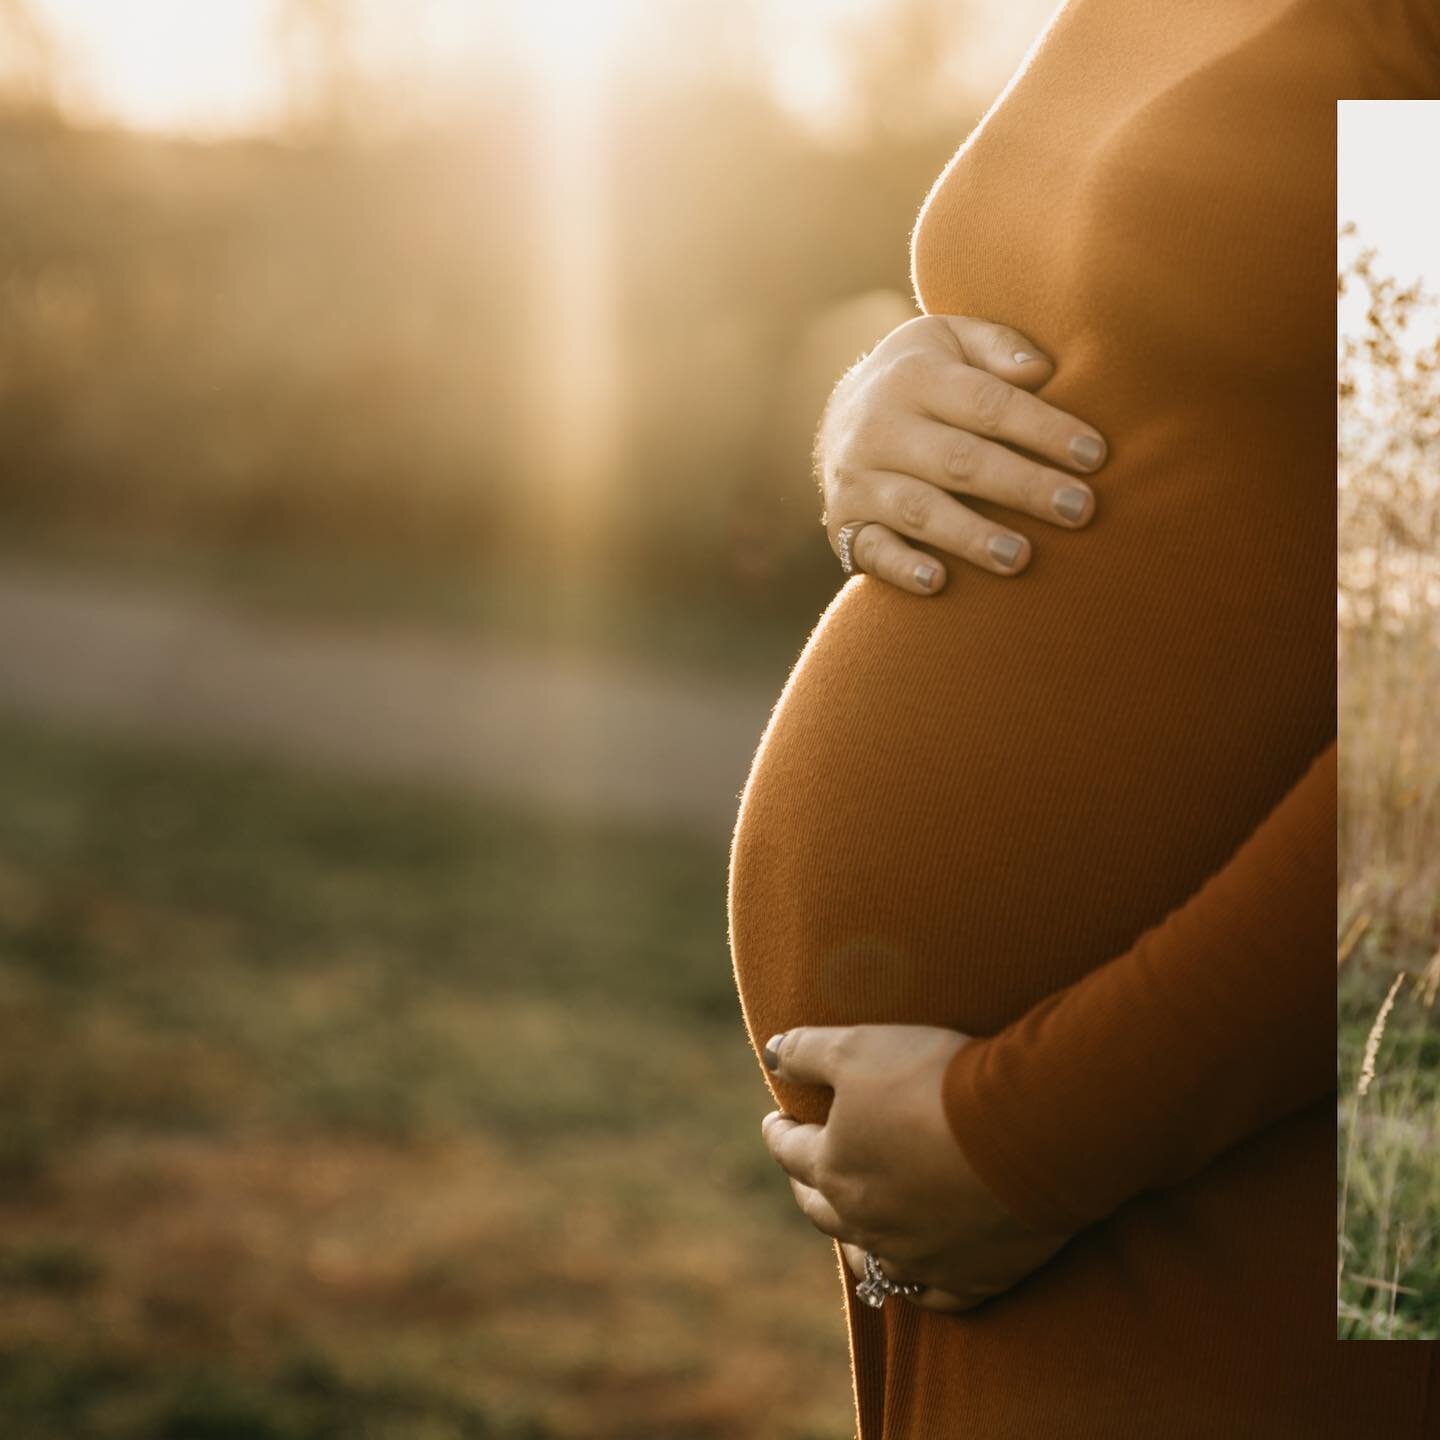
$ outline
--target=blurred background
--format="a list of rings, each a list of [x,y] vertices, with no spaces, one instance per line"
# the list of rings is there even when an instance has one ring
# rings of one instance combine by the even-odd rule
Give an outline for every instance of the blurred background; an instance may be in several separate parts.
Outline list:
[[[1339,105],[1337,398],[1338,408],[1339,911],[1338,918],[1338,1320],[1341,1339],[1440,1339],[1440,1036],[1433,1007],[1440,987],[1440,620],[1440,464],[1440,215],[1406,170],[1403,157],[1440,144],[1440,102],[1343,102]]]
[[[726,947],[725,863],[738,794],[772,700],[841,576],[821,530],[808,449],[829,386],[876,339],[912,314],[907,237],[926,191],[1044,25],[1052,0],[205,0],[0,0],[0,1221],[0,1412],[6,1437],[317,1440],[321,1437],[843,1437],[853,1433],[842,1301],[831,1245],[803,1219],[758,1133],[770,1100],[742,1026]]]

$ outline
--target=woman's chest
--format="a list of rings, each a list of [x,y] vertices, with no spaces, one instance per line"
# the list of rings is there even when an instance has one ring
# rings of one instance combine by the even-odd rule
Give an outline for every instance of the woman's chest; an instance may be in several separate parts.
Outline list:
[[[1333,103],[1346,66],[1340,32],[1317,5],[1280,0],[1249,4],[1149,4],[1134,0],[1077,0],[1063,9],[1026,66],[932,191],[914,234],[913,267],[921,304],[931,312],[974,313],[1013,324],[1060,358],[1100,346],[1113,386],[1132,384],[1148,396],[1183,382],[1217,387],[1290,384],[1298,362],[1331,365],[1329,291],[1333,258]]]

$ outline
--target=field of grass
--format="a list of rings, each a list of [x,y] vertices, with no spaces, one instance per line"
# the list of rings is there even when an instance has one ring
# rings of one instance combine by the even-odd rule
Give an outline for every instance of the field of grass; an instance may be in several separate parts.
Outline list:
[[[1440,1015],[1428,1007],[1412,981],[1403,982],[1388,1018],[1375,1060],[1375,1077],[1362,1097],[1356,1092],[1367,1041],[1392,981],[1392,973],[1376,965],[1342,972],[1338,1003],[1338,1059],[1340,1094],[1337,1128],[1341,1213],[1339,1236],[1338,1334],[1341,1339],[1440,1339],[1440,1129],[1435,1118],[1440,1099]]]
[[[1341,1339],[1440,1339],[1440,1145],[1435,1115],[1440,1092],[1440,821],[1440,618],[1435,557],[1440,546],[1440,512],[1434,480],[1440,406],[1440,346],[1410,344],[1435,305],[1419,281],[1402,287],[1348,222],[1339,231],[1341,334],[1338,359],[1338,659],[1339,783],[1338,856],[1338,1114],[1337,1317]],[[1346,303],[1365,321],[1358,330],[1345,321]]]
[[[1425,680],[1433,658],[1428,631],[1386,639],[1347,635],[1341,667],[1338,1034],[1338,1333],[1342,1339],[1440,1339],[1440,1006],[1433,989],[1440,979],[1440,878],[1434,819],[1440,812],[1440,728]],[[1373,1077],[1359,1094],[1368,1043],[1372,1050]],[[1393,988],[1394,996],[1381,1033],[1376,1025]]]
[[[757,1130],[770,1100],[743,1033],[724,941],[724,847],[654,835],[552,829],[456,800],[65,739],[7,725],[0,732],[0,1399],[5,1435],[22,1440],[559,1440],[563,1437],[834,1440],[853,1433],[840,1287],[830,1244],[801,1217]]]

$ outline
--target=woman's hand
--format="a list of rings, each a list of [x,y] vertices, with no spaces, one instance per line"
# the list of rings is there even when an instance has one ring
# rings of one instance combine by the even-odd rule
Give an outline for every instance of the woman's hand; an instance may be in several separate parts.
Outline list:
[[[1007,327],[965,316],[927,315],[901,324],[843,377],[832,393],[817,433],[815,455],[830,543],[837,551],[840,528],[871,521],[851,531],[854,566],[917,594],[936,593],[946,582],[944,563],[900,539],[905,535],[1001,575],[1020,573],[1031,556],[1027,537],[984,518],[947,494],[973,495],[1071,529],[1085,525],[1094,513],[1094,492],[1055,465],[1092,473],[1105,461],[1106,444],[1096,430],[1028,392],[1053,375],[1053,366],[1026,337]],[[1011,445],[1030,451],[1038,460],[1019,454]]]
[[[1053,1256],[1071,1237],[1038,1232],[1021,1223],[997,1200],[969,1166],[950,1129],[941,1102],[941,1078],[951,1057],[971,1039],[956,1031],[927,1026],[863,1025],[846,1027],[801,1027],[774,1038],[766,1048],[766,1063],[780,1080],[833,1087],[834,1097],[825,1125],[803,1124],[775,1110],[762,1119],[763,1141],[788,1175],[800,1208],[817,1228],[840,1241],[856,1278],[863,1278],[863,1251],[870,1250],[882,1261],[885,1274],[899,1283],[921,1282],[931,1288],[910,1298],[912,1303],[939,1310],[967,1310],[1003,1292]]]

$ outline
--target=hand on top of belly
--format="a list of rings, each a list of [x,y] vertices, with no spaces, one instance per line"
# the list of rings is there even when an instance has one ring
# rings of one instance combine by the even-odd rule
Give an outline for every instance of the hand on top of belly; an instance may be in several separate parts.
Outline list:
[[[919,595],[939,591],[947,579],[942,561],[902,541],[901,534],[1001,575],[1018,574],[1029,562],[1027,538],[980,516],[944,492],[979,497],[1073,530],[1087,523],[1094,511],[1093,491],[1067,473],[1018,453],[1011,445],[1078,472],[1091,473],[1104,463],[1106,446],[1096,430],[1028,392],[1052,376],[1054,367],[1022,334],[1008,327],[965,316],[925,315],[902,324],[840,379],[827,404],[816,436],[815,461],[824,500],[826,533],[838,555],[840,530],[850,526],[854,567]]]
[[[832,1087],[834,1096],[825,1125],[803,1124],[775,1110],[762,1120],[763,1141],[788,1175],[799,1207],[819,1230],[841,1241],[853,1272],[863,1279],[863,1251],[875,1253],[890,1280],[929,1286],[911,1301],[936,1310],[967,1310],[1008,1289],[1059,1251],[1071,1237],[1038,1232],[1014,1218],[971,1169],[948,1124],[941,1101],[941,1080],[950,1059],[971,1038],[953,1030],[911,1024],[792,1028],[767,1047],[766,1062],[777,1076],[791,1082]]]

